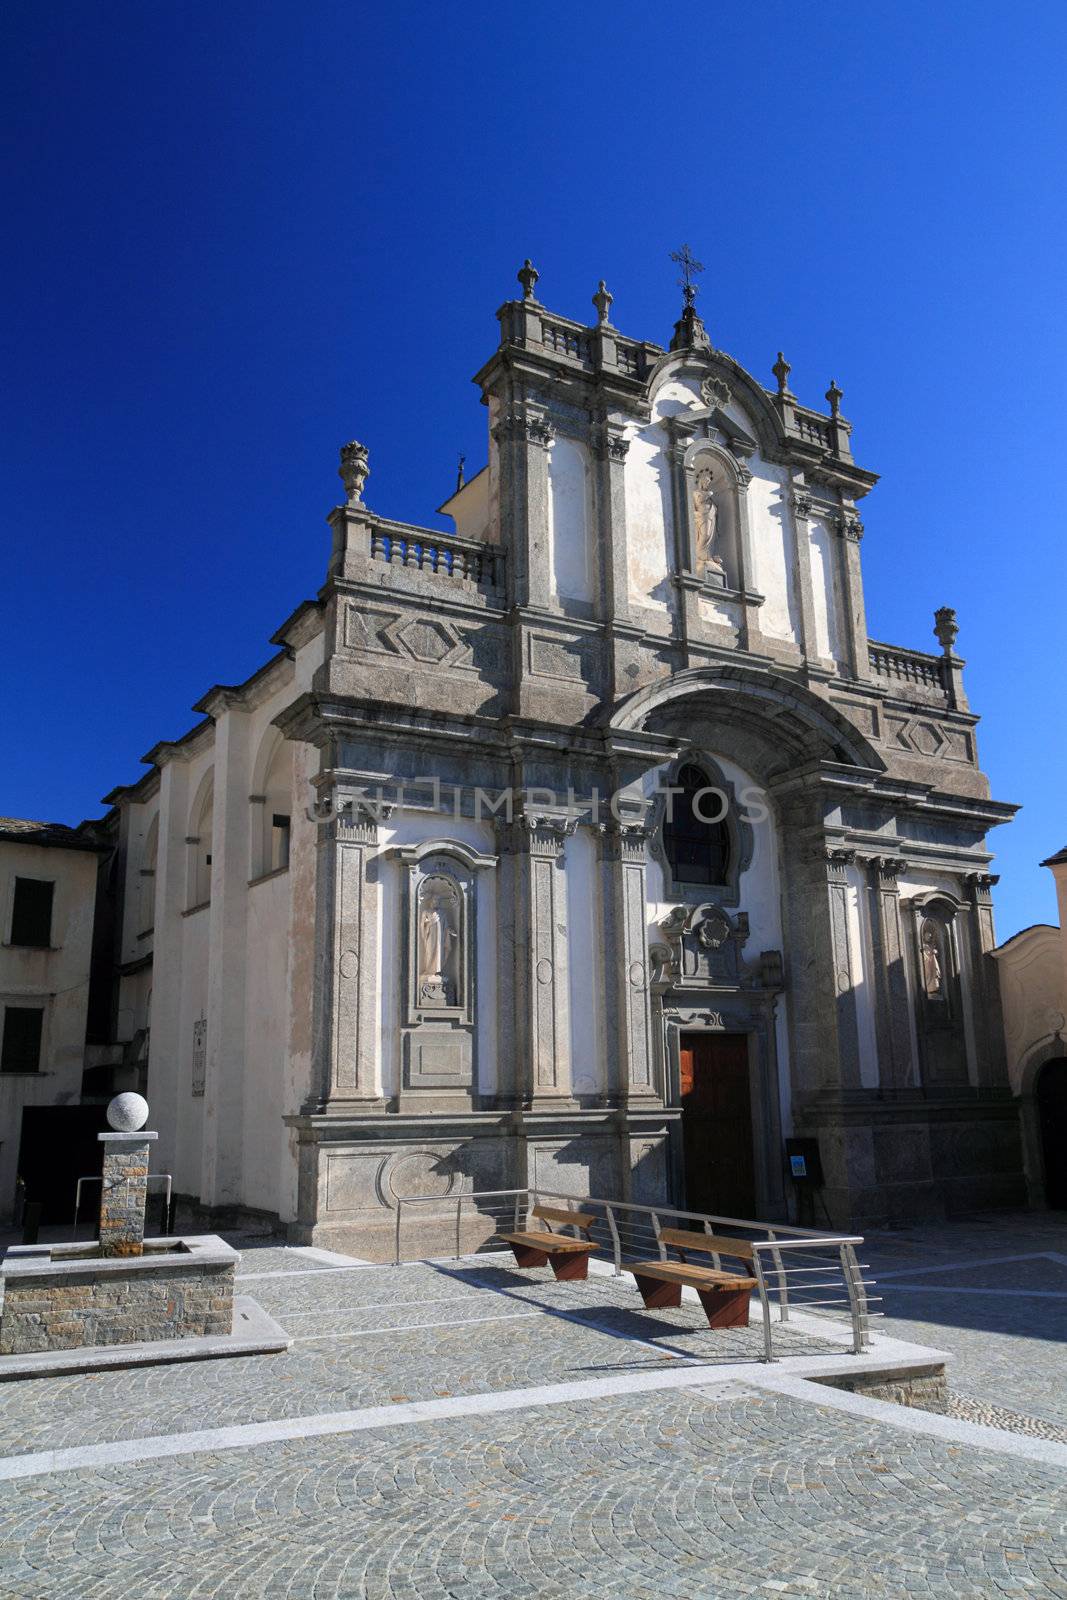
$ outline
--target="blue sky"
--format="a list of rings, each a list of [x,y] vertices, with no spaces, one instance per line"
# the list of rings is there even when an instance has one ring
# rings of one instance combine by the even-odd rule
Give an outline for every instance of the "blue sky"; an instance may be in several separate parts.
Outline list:
[[[832,375],[843,387],[858,459],[884,476],[863,507],[868,622],[873,637],[932,651],[933,608],[956,605],[983,763],[998,798],[1024,804],[1017,823],[996,831],[998,934],[1056,917],[1050,877],[1036,863],[1066,843],[1063,706],[1064,158],[1067,9],[1060,4],[650,5],[342,4],[329,0],[6,1],[0,17],[4,320],[0,474],[4,522],[1,812],[71,821],[99,813],[102,794],[139,774],[141,753],[192,724],[191,704],[211,683],[240,681],[266,657],[272,629],[323,580],[339,443],[356,435],[371,447],[370,505],[388,515],[432,523],[464,450],[471,471],[485,461],[485,414],[468,379],[496,345],[495,312],[528,254],[542,272],[539,294],[554,310],[583,319],[600,276],[616,296],[612,319],[626,332],[666,343],[679,303],[669,251],[687,240],[706,265],[700,307],[713,339],[769,384],[776,350],[785,349],[800,398],[819,405]]]

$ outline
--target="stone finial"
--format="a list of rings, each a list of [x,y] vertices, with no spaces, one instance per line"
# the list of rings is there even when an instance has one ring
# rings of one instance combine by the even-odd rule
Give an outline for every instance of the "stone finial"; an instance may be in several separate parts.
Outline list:
[[[597,311],[598,324],[603,325],[608,324],[610,308],[614,298],[607,289],[605,280],[600,280],[597,291],[592,298],[592,302]]]
[[[790,394],[788,387],[788,377],[792,370],[791,366],[786,360],[781,350],[778,351],[776,361],[771,370],[777,381],[777,391],[780,398],[787,398]]]
[[[146,1124],[149,1113],[148,1103],[142,1096],[134,1092],[124,1092],[113,1097],[106,1109],[106,1118],[111,1128],[117,1132],[132,1133],[142,1129]]]
[[[956,609],[949,607],[940,607],[934,613],[935,626],[933,631],[943,649],[944,655],[951,655],[959,630]]]
[[[456,490],[457,494],[464,486],[465,480],[464,472],[466,459],[465,454],[460,453],[458,457]]]
[[[844,393],[837,385],[835,380],[831,379],[831,383],[825,397],[830,406],[831,416],[836,420],[840,415],[840,403]]]
[[[516,277],[522,286],[524,300],[533,300],[535,287],[540,275],[532,264],[530,259],[526,258],[522,267]]]
[[[345,488],[347,504],[351,506],[361,506],[363,488],[370,471],[369,466],[369,453],[366,447],[357,441],[350,441],[341,447],[339,473]]]

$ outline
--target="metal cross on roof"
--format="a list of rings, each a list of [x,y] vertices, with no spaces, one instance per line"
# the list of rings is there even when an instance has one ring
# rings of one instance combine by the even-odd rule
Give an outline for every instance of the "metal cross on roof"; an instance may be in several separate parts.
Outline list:
[[[698,291],[697,287],[692,281],[692,274],[705,271],[704,264],[698,261],[693,255],[688,244],[683,244],[681,251],[670,252],[670,259],[681,267],[684,276],[677,282],[683,289],[686,306],[692,306]]]

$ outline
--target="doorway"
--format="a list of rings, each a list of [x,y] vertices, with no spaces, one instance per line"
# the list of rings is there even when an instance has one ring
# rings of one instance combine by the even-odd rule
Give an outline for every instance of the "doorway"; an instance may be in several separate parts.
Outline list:
[[[685,1206],[689,1210],[745,1219],[756,1215],[756,1189],[748,1034],[682,1033],[680,1040],[680,1094],[682,1110],[682,1141],[685,1177]]]
[[[1043,1158],[1045,1202],[1052,1209],[1067,1209],[1067,1058],[1060,1057],[1047,1061],[1041,1068],[1037,1079],[1036,1094]]]

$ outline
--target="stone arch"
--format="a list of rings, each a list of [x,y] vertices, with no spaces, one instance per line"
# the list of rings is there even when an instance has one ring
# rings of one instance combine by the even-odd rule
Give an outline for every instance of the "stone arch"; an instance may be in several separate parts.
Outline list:
[[[1019,1090],[1024,1169],[1030,1203],[1041,1208],[1048,1205],[1049,1170],[1041,1107],[1038,1092],[1044,1070],[1067,1056],[1067,1042],[1061,1034],[1050,1034],[1030,1046],[1022,1059]]]
[[[253,767],[250,838],[251,853],[250,876],[256,878],[288,867],[293,808],[294,745],[272,726],[263,735]]]
[[[196,791],[189,813],[189,823],[186,838],[189,851],[188,866],[187,904],[190,908],[206,904],[211,898],[212,840],[213,830],[213,796],[214,770],[212,765],[205,772]]]
[[[677,732],[683,737],[697,710],[722,730],[726,743],[717,740],[715,748],[764,780],[788,770],[790,763],[809,765],[814,758],[881,774],[887,765],[867,738],[835,707],[804,686],[746,666],[716,664],[685,670],[637,691],[617,706],[609,725],[618,732],[652,731]]]

